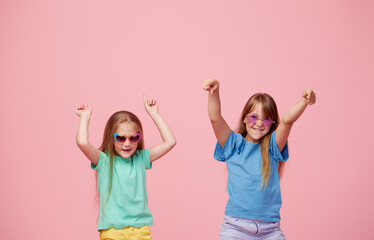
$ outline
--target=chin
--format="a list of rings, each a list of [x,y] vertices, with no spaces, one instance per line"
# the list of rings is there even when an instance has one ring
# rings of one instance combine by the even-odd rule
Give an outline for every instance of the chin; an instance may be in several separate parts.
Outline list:
[[[136,152],[134,151],[135,152],[125,153],[121,154],[120,156],[124,158],[129,158]]]

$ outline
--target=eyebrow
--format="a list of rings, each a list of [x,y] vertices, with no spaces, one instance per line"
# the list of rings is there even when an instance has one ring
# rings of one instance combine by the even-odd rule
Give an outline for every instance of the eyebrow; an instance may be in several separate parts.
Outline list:
[[[253,115],[257,117],[259,117],[258,115],[254,113],[251,113],[247,115]],[[266,116],[264,117],[260,117],[262,118],[272,118],[270,116]]]
[[[121,134],[117,132],[114,132],[118,134],[118,135],[125,136],[132,136],[140,133],[141,132],[137,132],[133,134],[128,135],[126,134]]]

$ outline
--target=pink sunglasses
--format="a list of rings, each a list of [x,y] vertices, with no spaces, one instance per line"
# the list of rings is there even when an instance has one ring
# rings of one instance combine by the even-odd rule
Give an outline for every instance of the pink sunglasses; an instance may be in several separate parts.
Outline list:
[[[274,123],[276,122],[269,118],[260,118],[254,114],[251,114],[246,116],[247,120],[247,124],[248,123],[256,124],[258,120],[260,120],[264,123],[263,124],[266,128],[270,128],[273,123]]]

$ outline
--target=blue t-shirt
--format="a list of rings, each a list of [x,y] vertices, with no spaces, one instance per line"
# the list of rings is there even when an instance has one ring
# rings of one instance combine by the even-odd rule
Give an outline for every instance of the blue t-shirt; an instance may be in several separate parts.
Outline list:
[[[98,190],[100,197],[100,206],[99,213],[98,230],[111,228],[120,229],[125,228],[130,226],[138,228],[147,225],[153,225],[153,218],[148,206],[148,199],[146,185],[146,169],[152,168],[152,164],[150,161],[150,149],[138,150],[129,158],[125,158],[115,155],[113,161],[112,187],[110,196],[108,200],[109,175],[110,161],[108,154],[100,152],[100,157],[96,166],[91,163],[91,167],[97,171],[97,180]]]
[[[232,131],[223,148],[217,143],[214,154],[215,159],[226,162],[228,171],[228,180],[227,189],[229,197],[225,211],[225,215],[235,217],[273,222],[280,221],[279,211],[282,204],[278,171],[278,162],[288,160],[288,146],[287,142],[281,153],[279,150],[275,140],[275,130],[272,134],[269,146],[270,168],[269,181],[267,187],[260,188],[262,181],[262,169],[261,165],[262,161],[260,143],[247,142],[240,134]]]

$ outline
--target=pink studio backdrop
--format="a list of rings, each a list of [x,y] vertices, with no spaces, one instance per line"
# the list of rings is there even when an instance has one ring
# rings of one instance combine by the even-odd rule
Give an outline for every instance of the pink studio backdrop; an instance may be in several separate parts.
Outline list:
[[[374,232],[372,225],[374,190],[372,143],[374,114],[371,105],[373,101],[374,11],[373,1],[250,1],[183,1],[161,0],[157,1],[19,0],[1,0],[0,5],[0,129],[1,135],[0,182],[1,192],[0,213],[1,239],[39,239],[43,240],[98,239],[96,228],[97,208],[95,200],[95,179],[88,161],[75,145],[75,134],[79,122],[74,110],[80,103],[90,103],[94,109],[90,125],[90,141],[99,148],[106,120],[114,111],[125,109],[139,115],[144,127],[146,146],[150,147],[161,141],[157,130],[142,106],[143,93],[158,99],[160,111],[175,133],[179,144],[162,159],[157,161],[148,173],[149,202],[155,223],[151,228],[153,239],[198,239],[217,239],[227,199],[225,165],[212,159],[216,141],[207,114],[207,93],[201,89],[202,80],[214,77],[221,81],[222,112],[231,127],[235,128],[241,110],[248,97],[256,92],[267,92],[276,98],[281,116],[299,99],[304,88],[312,88],[317,92],[317,104],[310,107],[295,125],[289,140],[290,157],[282,183],[283,205],[281,211],[281,226],[289,240],[341,239],[372,239]]]

